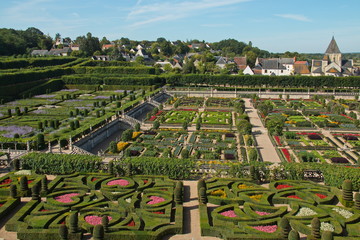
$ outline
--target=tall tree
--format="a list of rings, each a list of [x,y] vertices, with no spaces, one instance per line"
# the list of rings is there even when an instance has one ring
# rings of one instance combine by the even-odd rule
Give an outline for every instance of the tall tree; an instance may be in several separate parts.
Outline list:
[[[87,33],[86,38],[85,36],[81,36],[77,37],[76,41],[80,46],[80,50],[85,53],[83,54],[86,56],[92,56],[95,51],[101,51],[99,39],[97,37],[93,37],[91,33]]]

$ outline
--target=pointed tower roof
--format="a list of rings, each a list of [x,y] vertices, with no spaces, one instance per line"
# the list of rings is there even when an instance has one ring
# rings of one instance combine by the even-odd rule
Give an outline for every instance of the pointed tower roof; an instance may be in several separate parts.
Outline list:
[[[334,36],[333,36],[331,41],[325,53],[326,54],[328,54],[341,53],[336,42],[334,38]]]

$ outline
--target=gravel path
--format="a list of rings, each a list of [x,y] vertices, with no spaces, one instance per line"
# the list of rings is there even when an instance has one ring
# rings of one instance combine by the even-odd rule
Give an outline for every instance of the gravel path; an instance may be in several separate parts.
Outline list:
[[[271,162],[281,162],[280,158],[276,152],[275,148],[271,142],[268,135],[268,131],[264,126],[259,117],[257,113],[257,111],[252,105],[250,101],[250,99],[245,99],[245,104],[246,110],[245,110],[248,115],[250,119],[250,122],[253,126],[253,136],[255,137],[258,144],[258,149],[263,159],[266,159],[266,161]]]

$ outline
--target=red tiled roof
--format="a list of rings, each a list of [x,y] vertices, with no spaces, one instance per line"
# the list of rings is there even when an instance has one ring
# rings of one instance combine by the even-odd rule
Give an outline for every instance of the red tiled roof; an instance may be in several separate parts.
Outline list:
[[[305,65],[309,63],[306,61],[297,61],[293,64],[301,64]]]

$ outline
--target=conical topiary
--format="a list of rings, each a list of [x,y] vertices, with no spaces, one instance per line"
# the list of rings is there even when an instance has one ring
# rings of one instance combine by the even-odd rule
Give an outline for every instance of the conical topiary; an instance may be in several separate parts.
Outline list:
[[[108,173],[112,175],[114,175],[114,164],[112,159],[110,162],[109,160],[108,167]]]
[[[342,183],[343,199],[346,201],[353,201],[352,185],[352,181],[350,180],[344,180],[343,185]]]
[[[300,236],[298,232],[296,230],[292,230],[289,232],[288,239],[289,240],[300,240]]]
[[[178,187],[176,187],[174,191],[174,198],[176,203],[178,204],[182,204],[183,202],[182,189]]]
[[[41,192],[40,192],[42,196],[45,196],[47,194],[48,190],[48,184],[46,175],[45,174],[41,180]]]
[[[22,176],[20,179],[20,189],[21,191],[25,191],[29,190],[28,185],[28,180],[26,176]]]
[[[95,226],[93,230],[93,239],[96,240],[104,240],[104,229],[103,225],[99,224]]]
[[[67,240],[68,238],[68,229],[66,225],[65,224],[61,224],[59,227],[59,234],[62,240]]]
[[[256,173],[255,168],[252,164],[250,167],[250,176],[251,180],[257,180],[256,177]]]
[[[198,190],[198,191],[202,188],[204,188],[206,191],[206,186],[205,179],[201,179],[199,180],[198,181],[198,186],[197,184]]]
[[[32,200],[39,200],[40,198],[39,192],[39,188],[38,184],[34,184],[32,188]]]
[[[12,184],[11,183],[10,190],[10,197],[15,198],[17,198],[17,189],[16,185]]]
[[[13,167],[15,171],[19,171],[20,169],[20,160],[18,159],[14,159],[12,163]]]
[[[202,204],[206,204],[207,202],[207,198],[206,191],[204,187],[201,187],[199,191],[199,202]]]
[[[325,231],[322,233],[321,240],[333,240],[334,238],[333,237],[333,233],[329,231]]]
[[[355,194],[355,207],[356,209],[360,210],[360,193],[358,192],[356,193]]]
[[[102,223],[105,232],[108,232],[109,228],[108,230],[109,219],[108,216],[103,216],[101,220],[101,225]]]
[[[289,232],[291,231],[291,227],[289,222],[287,218],[285,217],[283,217],[280,221],[279,225],[281,230],[281,238],[284,239],[288,239]]]
[[[69,217],[69,221],[70,233],[76,233],[78,230],[78,213],[76,212],[72,212],[74,213],[71,213]]]
[[[320,222],[319,218],[316,217],[312,219],[311,224],[311,235],[315,238],[319,239],[321,237],[320,232]]]
[[[133,164],[129,163],[126,165],[125,174],[127,176],[131,176],[132,174],[132,165]]]

